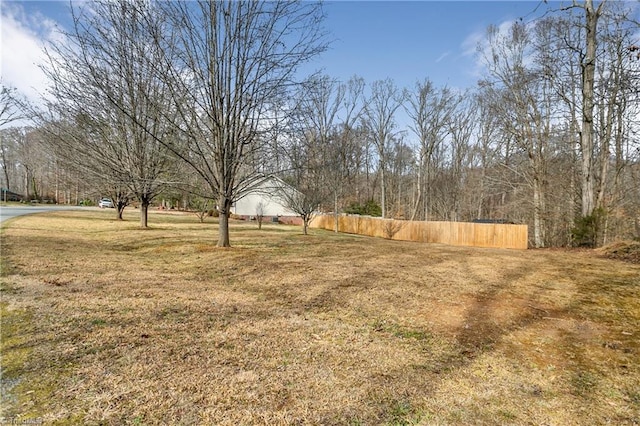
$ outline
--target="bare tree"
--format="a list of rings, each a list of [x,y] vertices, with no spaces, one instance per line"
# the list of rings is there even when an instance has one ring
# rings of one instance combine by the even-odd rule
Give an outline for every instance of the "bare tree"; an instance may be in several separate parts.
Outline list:
[[[527,67],[527,62],[533,51],[533,36],[525,24],[517,22],[511,26],[506,34],[501,33],[495,26],[488,29],[489,43],[489,52],[484,52],[491,79],[483,82],[486,92],[494,101],[494,112],[499,115],[502,130],[511,136],[527,160],[529,166],[525,177],[530,183],[532,191],[534,246],[545,247],[545,224],[548,146],[555,109],[548,80],[541,78],[541,71],[537,68]]]
[[[585,0],[583,7],[585,14],[585,51],[581,59],[582,77],[582,124],[580,142],[582,165],[582,216],[586,217],[592,214],[595,207],[594,193],[593,162],[593,155],[594,149],[593,132],[594,94],[596,62],[597,36],[597,25],[606,1],[602,1],[595,9],[592,0]]]
[[[278,191],[277,196],[283,203],[287,207],[298,215],[303,220],[303,234],[307,236],[309,225],[319,211],[321,203],[326,200],[326,194],[322,188],[312,180],[308,180],[297,184],[305,193],[293,187],[283,187]]]
[[[322,169],[308,164],[309,160],[304,153],[293,153],[294,161],[299,161],[307,163],[303,166],[295,168],[293,172],[284,178],[283,184],[278,186],[274,192],[277,198],[288,208],[299,216],[303,222],[303,234],[307,236],[309,225],[315,216],[320,210],[321,205],[329,199],[330,193],[326,186],[321,181]]]
[[[217,196],[220,215],[218,246],[230,247],[228,220],[232,203],[262,178],[264,173],[252,167],[252,161],[276,120],[278,106],[294,82],[295,72],[299,66],[325,49],[324,35],[320,27],[322,12],[320,5],[315,3],[275,1],[254,1],[248,2],[226,1],[212,2],[201,1],[197,2],[162,2],[159,6],[175,30],[175,37],[162,39],[166,49],[177,51],[177,60],[166,59],[157,70],[161,78],[171,78],[171,88],[179,119],[172,121],[177,131],[182,132],[186,141],[185,149],[175,149],[176,154],[189,163],[208,185],[210,196]]]
[[[17,130],[15,142],[18,160],[22,171],[22,187],[25,195],[28,200],[38,200],[41,196],[41,188],[38,184],[38,178],[40,166],[43,162],[41,156],[44,152],[40,145],[41,140],[36,133],[33,128],[28,128],[24,127]]]
[[[387,150],[387,171],[386,175],[387,183],[386,185],[389,189],[386,200],[387,208],[387,216],[396,219],[404,219],[408,218],[408,207],[411,203],[411,198],[413,194],[414,181],[413,177],[415,160],[414,155],[414,149],[407,144],[405,140],[404,133],[400,133],[392,138]]]
[[[140,226],[147,227],[149,203],[172,181],[174,158],[166,146],[176,142],[165,119],[175,110],[170,108],[168,82],[155,77],[156,65],[167,56],[158,44],[149,42],[150,37],[162,26],[161,17],[146,0],[120,0],[116,1],[97,1],[72,9],[74,20],[73,32],[66,35],[65,42],[53,46],[49,55],[50,63],[45,69],[52,82],[51,91],[57,99],[50,106],[55,118],[50,124],[72,122],[79,128],[56,140],[62,147],[57,151],[68,157],[67,161],[75,161],[86,166],[86,171],[99,177],[108,177],[109,186],[119,194],[132,193],[140,203]],[[119,205],[124,207],[125,197]]]
[[[0,129],[0,156],[1,166],[3,170],[4,185],[3,188],[10,191],[14,190],[15,181],[17,172],[17,149],[16,138],[18,135],[19,130],[15,128]]]
[[[448,134],[450,129],[449,125],[455,106],[456,97],[448,87],[437,89],[430,80],[426,79],[416,84],[415,91],[407,94],[408,100],[406,110],[412,121],[410,128],[419,140],[419,153],[417,175],[417,193],[411,215],[411,221],[417,217],[419,207],[423,205],[423,220],[429,220],[431,184],[431,176],[434,156]]]
[[[567,203],[563,205],[563,214],[571,223],[576,215],[580,215],[582,191],[580,186],[585,183],[582,178],[580,153],[581,139],[581,79],[581,52],[580,43],[581,37],[579,21],[576,17],[569,15],[552,17],[540,22],[538,33],[542,35],[542,40],[538,43],[536,55],[536,62],[540,63],[546,80],[550,83],[560,111],[564,129],[564,146],[560,147],[560,156],[564,157],[564,162],[562,174],[568,184],[565,198]]]
[[[596,206],[596,142],[594,132],[594,112],[596,104],[596,75],[599,39],[598,34],[598,23],[603,14],[607,1],[601,1],[595,8],[593,0],[586,0],[581,4],[574,1],[572,5],[562,9],[581,8],[584,12],[584,20],[579,24],[582,28],[582,33],[578,40],[569,43],[570,38],[564,35],[571,32],[571,28],[564,28],[561,36],[570,49],[579,56],[580,68],[580,108],[581,116],[580,120],[579,145],[581,168],[581,216],[586,217],[592,215]]]
[[[205,219],[209,214],[210,211],[213,206],[213,200],[208,199],[203,197],[193,197],[190,201],[190,207],[194,210],[196,215],[201,223],[203,223]]]
[[[333,191],[331,187],[325,183],[323,179],[326,175],[326,168],[328,163],[327,156],[330,152],[330,147],[322,144],[318,134],[312,129],[305,129],[304,125],[299,127],[291,135],[284,148],[283,152],[286,156],[287,169],[281,174],[283,182],[273,190],[283,204],[303,219],[303,231],[306,236],[309,223],[320,210],[322,206],[330,200]]]
[[[361,148],[357,124],[362,116],[362,98],[365,85],[364,80],[360,77],[354,76],[343,86],[345,92],[341,107],[340,123],[329,141],[329,165],[325,179],[333,189],[334,232],[338,231],[338,216],[347,183],[353,179],[357,171],[357,161],[361,155]]]
[[[5,86],[0,79],[0,129],[11,123],[21,119],[22,118],[22,113],[20,109],[20,102],[17,96],[16,88]]]
[[[380,176],[381,204],[382,210],[382,217],[385,218],[387,213],[386,198],[386,188],[385,173],[387,158],[388,145],[397,132],[395,119],[395,115],[397,111],[402,105],[404,101],[404,94],[399,90],[391,79],[374,81],[371,86],[371,93],[365,104],[364,115],[376,148],[378,156],[378,169]]]
[[[499,140],[500,135],[497,117],[491,111],[491,103],[486,101],[480,89],[472,95],[473,100],[469,107],[476,112],[471,114],[473,123],[473,142],[471,148],[470,169],[469,172],[471,177],[475,178],[475,185],[468,186],[470,217],[475,218],[489,218],[491,211],[488,204],[493,191],[499,192],[501,188],[497,187],[496,180],[493,176],[493,169],[498,160],[500,148]]]
[[[447,200],[449,201],[448,205],[449,219],[453,221],[458,221],[462,220],[463,214],[463,199],[464,193],[463,188],[471,186],[471,182],[469,182],[465,172],[470,166],[471,147],[473,134],[475,129],[477,116],[475,108],[476,106],[468,92],[459,96],[455,103],[456,108],[452,115],[449,123],[450,143],[449,152],[450,150],[450,183]],[[469,215],[465,214],[465,219],[469,219]]]
[[[343,173],[339,168],[340,164],[330,164],[332,159],[338,159],[340,154],[331,157],[327,155],[334,150],[328,146],[332,144],[337,145],[337,136],[338,116],[346,95],[346,87],[328,76],[311,76],[298,91],[295,108],[295,115],[297,123],[297,130],[303,137],[298,139],[307,146],[305,152],[318,162],[313,166],[319,168],[315,178],[324,185],[334,188],[334,214],[337,224],[337,191],[339,176]],[[292,167],[310,167],[309,161],[301,162],[293,160]],[[304,174],[304,179],[310,178],[311,174],[309,170],[299,170],[294,172],[300,177]],[[295,186],[301,186],[301,179],[296,179]],[[308,184],[305,190],[309,192]]]
[[[20,110],[15,88],[5,86],[0,79],[0,129],[22,118],[22,115]],[[15,163],[12,164],[12,159],[15,150],[13,149],[11,140],[7,139],[8,133],[3,130],[0,134],[0,165],[3,169],[3,175],[5,182],[5,190],[11,190],[11,182],[10,178],[12,169],[15,168]]]
[[[535,60],[545,70],[544,74],[552,86],[557,100],[562,106],[567,145],[563,147],[571,161],[566,162],[563,175],[569,177],[570,189],[565,214],[568,219],[576,218],[576,226],[594,220],[598,221],[599,236],[593,235],[592,243],[603,244],[609,236],[611,212],[618,209],[622,198],[618,190],[625,165],[622,140],[628,139],[633,121],[628,114],[637,95],[634,89],[634,57],[630,49],[636,44],[637,23],[629,18],[629,5],[617,2],[600,2],[597,9],[592,2],[584,1],[561,9],[559,14],[545,19],[537,26],[539,43]]]
[[[354,151],[358,149],[354,146],[355,136],[355,126],[360,117],[361,107],[360,102],[365,82],[360,78],[354,77],[346,84],[337,82],[326,76],[313,76],[305,82],[298,94],[295,107],[296,113],[297,131],[304,135],[307,139],[311,138],[316,145],[315,150],[322,156],[324,175],[320,180],[333,191],[334,230],[337,232],[340,199],[347,179],[351,176]]]

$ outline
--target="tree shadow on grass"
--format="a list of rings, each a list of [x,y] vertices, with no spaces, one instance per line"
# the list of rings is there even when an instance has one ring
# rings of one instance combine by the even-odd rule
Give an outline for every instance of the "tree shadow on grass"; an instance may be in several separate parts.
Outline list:
[[[425,342],[425,360],[423,364],[387,372],[384,378],[375,373],[369,379],[381,389],[388,388],[388,382],[400,382],[400,386],[394,388],[392,394],[373,390],[374,400],[384,400],[377,418],[372,420],[398,424],[397,411],[398,404],[408,408],[400,424],[409,424],[420,419],[422,414],[419,402],[412,406],[412,401],[432,397],[442,382],[457,378],[461,371],[486,354],[491,353],[512,333],[542,324],[541,328],[556,327],[554,321],[576,322],[570,306],[557,308],[541,302],[545,289],[539,286],[524,294],[514,294],[511,285],[519,281],[535,282],[536,269],[532,264],[524,267],[513,268],[504,272],[499,284],[488,282],[466,267],[466,273],[480,284],[481,290],[473,295],[465,311],[463,320],[453,332],[454,337],[449,347],[434,357],[428,355],[430,350],[438,351],[437,342]],[[598,386],[599,377],[591,372],[584,342],[576,342],[576,335],[571,331],[557,334],[558,346],[564,349],[559,355],[572,360],[568,371],[561,373],[562,388],[569,388],[569,400],[581,399],[586,404],[595,403],[594,391]],[[504,412],[505,419],[491,418],[500,406],[487,406],[486,410],[471,403],[461,422],[475,417],[478,422],[529,421],[522,417],[518,419],[514,413]],[[520,396],[534,402],[539,398],[548,397],[539,386],[522,382],[521,386],[525,393]],[[595,420],[587,409],[584,413],[572,413],[578,422],[588,423]],[[509,303],[517,300],[518,304],[506,317],[501,309],[509,308]],[[617,417],[612,414],[607,420],[631,422],[634,419]],[[471,398],[463,406],[473,400],[473,394],[461,398]],[[518,412],[517,416],[526,415]],[[558,273],[563,272],[559,266]],[[559,361],[565,363],[567,359]]]
[[[545,360],[555,364],[549,374],[557,378],[548,390],[535,385],[535,379],[529,379],[518,364],[522,359],[504,354],[513,364],[514,371],[523,393],[510,395],[509,398],[524,398],[535,405],[538,399],[543,406],[554,399],[563,406],[580,425],[598,422],[625,424],[636,424],[638,419],[637,403],[634,418],[632,404],[626,409],[611,402],[607,405],[605,395],[624,391],[624,385],[615,385],[616,377],[622,377],[616,368],[616,355],[603,353],[600,326],[596,317],[592,318],[579,310],[593,294],[603,290],[585,287],[584,280],[589,274],[574,271],[571,278],[577,289],[570,302],[556,304],[544,285],[533,284],[539,282],[535,266],[529,264],[506,271],[498,284],[488,282],[466,267],[466,273],[482,284],[481,288],[467,305],[463,320],[454,333],[454,343],[450,349],[434,360],[425,363],[426,374],[434,373],[444,380],[456,379],[458,372],[487,354],[494,352],[499,345],[510,341],[510,336],[524,330],[532,330],[536,338],[544,339],[546,335],[539,335],[537,330],[549,330],[553,340],[542,350],[540,370],[546,369]],[[477,416],[489,416],[489,410],[499,408],[488,406],[486,413],[481,406],[483,400],[470,403],[468,415]],[[544,261],[557,266],[551,280],[565,278],[566,268],[550,257],[545,257]],[[536,348],[525,344],[515,350],[527,359]],[[532,284],[531,291],[518,292],[524,288],[511,285],[523,280],[526,286]],[[503,310],[516,301],[516,306],[506,318]],[[524,412],[519,412],[519,421],[529,421]],[[506,389],[487,392],[513,392]],[[556,370],[557,365],[563,366],[561,370]],[[631,353],[634,348],[625,347]],[[624,397],[616,403],[624,401]]]

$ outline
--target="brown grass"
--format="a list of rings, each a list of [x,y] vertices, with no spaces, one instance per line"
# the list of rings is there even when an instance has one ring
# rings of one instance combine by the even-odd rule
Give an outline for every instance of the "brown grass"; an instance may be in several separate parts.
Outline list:
[[[461,248],[393,241],[313,230],[305,238],[297,227],[265,224],[260,232],[255,224],[232,223],[232,249],[216,249],[216,224],[199,222],[195,216],[152,215],[149,230],[139,230],[134,211],[117,223],[108,212],[60,212],[14,220],[2,230],[2,319],[3,417],[40,420],[48,424],[433,424],[638,424],[640,420],[640,266],[596,257],[592,252],[526,251]]]

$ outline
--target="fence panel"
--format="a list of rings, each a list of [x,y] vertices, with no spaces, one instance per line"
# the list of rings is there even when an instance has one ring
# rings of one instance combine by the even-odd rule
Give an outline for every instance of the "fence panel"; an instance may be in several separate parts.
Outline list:
[[[527,249],[528,241],[528,230],[527,225],[432,221],[432,222],[394,220],[354,215],[339,215],[338,220],[338,228],[339,232],[386,238],[397,240],[447,244],[452,245],[496,248]],[[311,227],[330,230],[334,230],[334,215],[318,215],[311,223]]]

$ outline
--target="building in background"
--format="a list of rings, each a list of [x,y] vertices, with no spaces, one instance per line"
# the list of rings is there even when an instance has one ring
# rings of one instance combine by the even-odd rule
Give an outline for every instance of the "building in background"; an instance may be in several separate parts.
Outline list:
[[[231,213],[240,219],[249,220],[253,220],[259,215],[263,216],[264,223],[274,222],[272,223],[301,224],[301,220],[295,212],[288,208],[280,195],[284,191],[298,191],[282,180],[274,176],[270,176],[256,184],[231,206]]]

